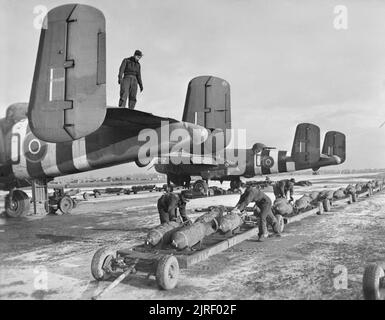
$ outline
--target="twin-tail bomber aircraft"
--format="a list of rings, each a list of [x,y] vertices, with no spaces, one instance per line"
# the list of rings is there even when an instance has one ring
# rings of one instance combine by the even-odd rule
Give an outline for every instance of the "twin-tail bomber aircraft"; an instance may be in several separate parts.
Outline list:
[[[148,113],[122,108],[108,108],[106,101],[106,40],[105,19],[102,12],[92,7],[78,4],[70,4],[53,8],[48,14],[42,28],[29,103],[9,106],[6,119],[0,120],[0,190],[10,191],[5,200],[5,209],[8,217],[21,217],[29,212],[31,200],[34,205],[34,212],[41,208],[49,212],[47,184],[56,177],[104,168],[133,161],[139,166],[144,166],[139,157],[139,150],[145,145],[158,152],[157,158],[169,157],[175,146],[193,156],[192,150],[203,150],[199,146],[231,127],[230,86],[225,80],[210,76],[197,77],[190,82],[182,121],[155,116]],[[298,126],[292,154],[288,156],[286,152],[275,151],[262,145],[247,151],[247,160],[245,176],[306,169],[342,163],[345,159],[345,136],[337,132],[327,132],[322,155],[319,151],[319,128],[310,124],[302,124]],[[159,171],[164,172],[174,182],[196,173],[206,179],[216,177],[220,180],[239,180],[239,175],[232,175],[231,166],[219,167],[213,163],[208,166],[201,164],[197,166],[193,163],[180,166],[171,164],[167,167],[155,167]],[[140,132],[152,129],[160,139],[151,142],[138,140]],[[183,140],[172,141],[172,132],[182,129],[189,134]],[[32,199],[20,188],[32,186]],[[203,157],[211,157],[215,162],[215,150]],[[167,135],[163,133],[167,124]],[[229,144],[225,141],[223,149]]]

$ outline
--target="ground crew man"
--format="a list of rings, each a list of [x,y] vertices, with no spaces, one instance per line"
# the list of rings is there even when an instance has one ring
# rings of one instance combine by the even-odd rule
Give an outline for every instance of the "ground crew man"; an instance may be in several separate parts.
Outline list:
[[[253,202],[255,203],[254,210],[254,214],[257,218],[259,215],[259,241],[263,241],[263,239],[268,237],[267,220],[272,226],[275,231],[278,230],[278,222],[276,218],[273,214],[271,209],[272,203],[269,197],[262,191],[258,188],[249,186],[241,196],[239,201],[234,209],[241,211],[245,210],[249,203]],[[279,234],[279,231],[275,233]]]
[[[119,107],[126,108],[127,97],[129,101],[128,106],[129,109],[134,109],[136,104],[137,86],[138,88],[138,84],[142,93],[143,87],[141,76],[141,67],[139,61],[143,57],[142,51],[136,50],[133,56],[129,58],[125,58],[122,62],[119,70],[118,81],[120,85],[120,96]]]
[[[288,192],[290,196],[290,201],[294,201],[293,195],[294,193],[294,189],[295,179],[293,178],[289,180],[287,179],[279,181],[274,185],[273,189],[276,199],[280,198],[284,198],[288,199],[287,194],[288,196]]]
[[[177,209],[179,209],[179,213],[182,219],[182,222],[188,221],[188,218],[186,214],[186,200],[182,194],[176,194],[172,192],[167,192],[159,198],[157,205],[161,224],[166,223],[172,221],[177,221]]]

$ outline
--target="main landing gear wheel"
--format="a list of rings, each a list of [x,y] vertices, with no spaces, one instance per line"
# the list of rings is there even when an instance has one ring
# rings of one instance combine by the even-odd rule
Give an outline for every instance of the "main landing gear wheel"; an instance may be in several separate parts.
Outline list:
[[[28,214],[30,207],[30,200],[27,194],[24,192],[20,190],[14,190],[12,193],[12,199],[10,195],[11,194],[6,195],[5,200],[5,211],[8,217],[15,218],[26,216]]]
[[[158,263],[156,273],[156,279],[158,286],[162,289],[166,290],[170,290],[174,288],[177,284],[179,276],[179,265],[177,260],[175,256],[170,255],[166,255],[161,258]]]
[[[202,180],[199,180],[194,183],[193,190],[199,192],[204,192],[202,193],[207,194],[208,188],[208,186],[206,182]]]
[[[92,259],[91,266],[91,272],[93,277],[98,281],[105,281],[111,278],[112,274],[112,262],[114,258],[114,252],[106,248],[99,248],[101,249],[97,250]]]
[[[363,279],[363,294],[365,300],[384,300],[385,296],[385,278],[384,269],[380,265],[376,264],[371,264],[365,268]]]
[[[73,199],[68,196],[64,196],[59,202],[59,207],[60,211],[64,214],[70,214],[74,206]]]

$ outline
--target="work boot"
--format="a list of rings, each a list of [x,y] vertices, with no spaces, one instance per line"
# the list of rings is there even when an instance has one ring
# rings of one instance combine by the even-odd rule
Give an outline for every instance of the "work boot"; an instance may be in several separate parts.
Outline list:
[[[264,233],[260,235],[259,236],[258,242],[259,240],[259,242],[263,242],[265,239],[269,237],[269,233],[265,232],[267,233]]]

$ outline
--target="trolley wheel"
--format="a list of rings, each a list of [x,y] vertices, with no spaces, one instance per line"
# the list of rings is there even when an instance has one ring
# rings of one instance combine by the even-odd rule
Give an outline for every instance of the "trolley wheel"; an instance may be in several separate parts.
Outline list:
[[[322,203],[323,203],[323,207],[325,212],[329,212],[331,208],[330,200],[328,199],[324,199]]]
[[[94,195],[95,198],[100,198],[101,197],[101,193],[99,192],[95,192]]]
[[[161,258],[158,263],[156,273],[156,280],[158,285],[161,289],[168,290],[174,289],[178,281],[179,273],[179,265],[177,260],[175,256],[170,255],[166,255]]]
[[[324,212],[324,206],[322,202],[318,202],[318,209],[319,209],[317,213],[318,215],[322,215]]]
[[[277,214],[276,216],[277,222],[273,227],[273,231],[277,233],[282,233],[284,230],[284,226],[285,226],[283,217],[281,216],[283,215]]]
[[[87,201],[88,199],[89,201],[89,194],[86,192],[84,192],[83,195],[83,199]]]
[[[383,292],[385,288],[384,269],[377,264],[371,264],[365,268],[363,279],[363,294],[365,300],[382,300],[385,296]]]
[[[13,218],[17,218],[25,216],[28,214],[30,207],[30,200],[27,194],[21,190],[14,190],[12,194],[12,199],[8,193],[5,198],[5,211],[7,216]]]
[[[114,258],[115,253],[107,248],[101,248],[97,250],[92,259],[91,266],[91,272],[93,277],[98,281],[105,281],[111,278],[112,274],[111,271],[112,273],[111,265]]]
[[[74,206],[73,200],[69,196],[65,196],[59,201],[59,205],[58,205],[60,210],[63,214],[67,214],[71,213],[72,210]]]

